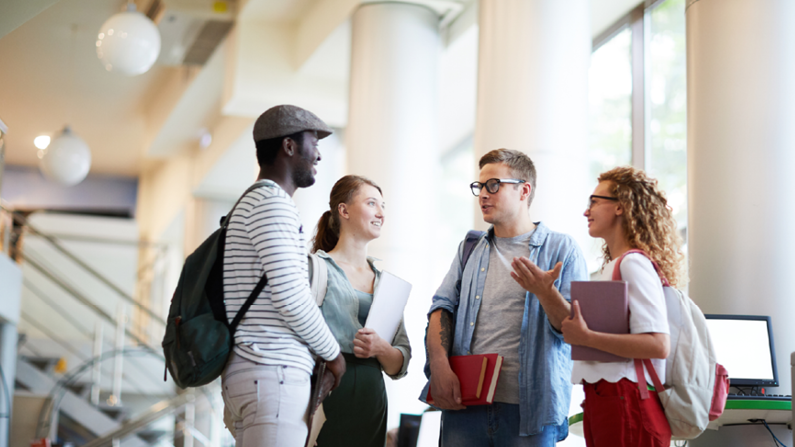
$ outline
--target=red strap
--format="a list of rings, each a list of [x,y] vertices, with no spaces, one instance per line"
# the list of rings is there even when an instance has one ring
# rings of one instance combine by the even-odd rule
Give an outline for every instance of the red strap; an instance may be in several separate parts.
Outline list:
[[[665,390],[664,386],[661,382],[652,364],[650,359],[634,359],[635,368],[640,395],[642,400],[647,399],[649,396],[648,390],[646,384],[645,375],[643,370],[644,365],[651,378],[657,393],[661,393]]]
[[[652,364],[650,359],[634,359],[635,370],[640,394],[642,400],[647,399],[649,396],[643,369],[645,366],[651,378],[657,393],[663,392],[665,390]],[[661,275],[659,267],[643,250],[637,249],[630,249],[619,257],[615,265],[612,276],[612,280],[617,281],[622,280],[620,268],[620,264],[624,257],[633,253],[640,253],[651,261],[662,282],[663,286],[670,287],[670,284],[666,278]]]
[[[670,286],[670,284],[666,278],[662,276],[659,267],[656,262],[651,259],[647,253],[642,250],[638,249],[630,249],[619,257],[615,265],[612,276],[612,281],[618,281],[622,280],[620,265],[624,257],[630,254],[635,253],[641,254],[649,259],[652,263],[662,282],[663,286]]]
[[[639,359],[634,359],[634,362],[637,380],[638,387],[640,394],[642,400],[649,398],[648,390],[646,385],[645,376],[643,369],[643,362]]]

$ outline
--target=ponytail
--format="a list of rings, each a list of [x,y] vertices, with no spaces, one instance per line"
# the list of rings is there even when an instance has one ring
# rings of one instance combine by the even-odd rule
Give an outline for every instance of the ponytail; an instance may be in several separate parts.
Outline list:
[[[340,235],[339,204],[344,203],[350,203],[360,186],[366,184],[373,186],[381,193],[380,187],[371,180],[365,177],[356,175],[346,175],[338,180],[333,187],[330,194],[329,209],[323,213],[317,224],[316,234],[313,240],[312,253],[321,250],[328,252],[334,249],[338,242]]]
[[[327,252],[331,251],[336,245],[339,239],[339,227],[334,225],[334,217],[330,210],[326,210],[321,216],[318,222],[311,252],[314,253],[320,250]]]

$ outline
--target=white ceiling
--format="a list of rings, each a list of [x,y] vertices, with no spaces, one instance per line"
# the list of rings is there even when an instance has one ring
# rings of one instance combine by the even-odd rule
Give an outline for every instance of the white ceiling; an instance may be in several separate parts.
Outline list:
[[[146,74],[135,77],[126,77],[105,71],[97,59],[94,45],[96,33],[104,21],[123,7],[124,0],[61,0],[46,8],[47,0],[36,0],[38,7],[45,10],[21,25],[9,19],[0,20],[0,64],[0,117],[9,127],[6,154],[7,164],[34,166],[38,161],[32,139],[41,134],[53,135],[67,123],[90,145],[93,157],[92,172],[128,176],[137,176],[146,160],[147,147],[154,139],[148,121],[164,92],[160,91],[180,68],[156,66]],[[347,60],[349,53],[349,30],[344,25],[333,31],[301,68],[301,75],[336,79],[347,76],[347,67],[339,64],[331,71],[329,61]],[[294,24],[322,0],[249,0],[239,2],[240,12],[248,20]],[[591,0],[593,36],[599,33],[637,4],[639,0]],[[15,14],[23,21],[33,13],[29,9]]]
[[[266,22],[293,23],[299,20],[302,14],[308,10],[318,0],[270,0],[266,1],[246,1],[242,4],[239,12],[248,19],[260,20]]]
[[[134,176],[139,172],[145,121],[145,110],[154,89],[171,68],[155,67],[144,75],[130,78],[106,72],[97,59],[95,48],[96,34],[103,22],[120,9],[121,2],[102,0],[62,0],[0,39],[0,58],[3,68],[0,72],[0,115],[9,128],[6,159],[8,164],[35,165],[37,161],[33,138],[41,133],[54,134],[67,124],[91,146],[93,161],[92,172]]]

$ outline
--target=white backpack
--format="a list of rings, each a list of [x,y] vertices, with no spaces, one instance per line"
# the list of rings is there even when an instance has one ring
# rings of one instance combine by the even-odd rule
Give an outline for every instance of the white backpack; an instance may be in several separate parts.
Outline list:
[[[328,270],[326,262],[314,253],[308,253],[308,274],[310,285],[311,294],[318,306],[322,306],[327,291],[328,279]]]
[[[706,323],[706,319],[698,306],[684,293],[670,286],[666,279],[662,278],[670,332],[670,350],[666,362],[666,383],[662,385],[649,359],[635,360],[636,371],[639,378],[643,377],[643,365],[649,372],[665,412],[674,439],[692,439],[698,436],[706,429],[709,422],[720,416],[725,406],[729,386],[728,375],[724,367],[717,363],[715,352]],[[649,257],[642,250],[630,250],[617,260],[613,275],[613,280],[621,280],[620,263],[624,256],[631,253],[639,253]],[[648,398],[648,392],[644,382],[638,380],[642,399]],[[653,262],[655,269],[660,270]]]

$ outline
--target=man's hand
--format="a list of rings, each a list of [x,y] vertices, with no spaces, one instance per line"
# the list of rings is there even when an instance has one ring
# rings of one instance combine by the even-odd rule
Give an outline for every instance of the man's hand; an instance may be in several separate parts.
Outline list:
[[[342,377],[346,370],[346,363],[342,353],[340,352],[337,357],[333,360],[327,362],[326,366],[329,371],[333,374],[335,380],[333,385],[332,390],[337,388],[340,385]]]
[[[443,409],[454,410],[465,409],[461,402],[460,383],[457,377],[450,367],[448,356],[453,339],[454,322],[452,313],[442,309],[437,309],[430,316],[427,337],[427,349],[431,372],[430,382],[433,405]]]
[[[318,407],[327,396],[329,395],[335,384],[335,378],[332,372],[328,369],[328,365],[327,365],[322,378],[320,386],[321,387],[317,404]],[[318,408],[316,406],[315,410]]]
[[[371,328],[363,328],[358,330],[353,341],[354,346],[353,351],[354,355],[358,358],[367,358],[379,356],[385,354],[388,350],[392,349],[392,346],[384,340]]]
[[[448,410],[459,410],[467,408],[462,404],[459,380],[450,367],[448,362],[446,365],[440,363],[437,365],[431,364],[430,390],[434,406]]]
[[[527,291],[539,296],[555,292],[554,281],[559,278],[562,267],[562,263],[558,262],[552,270],[544,271],[525,257],[514,258],[511,264],[514,270],[510,276]]]
[[[572,345],[577,345],[586,346],[590,337],[591,332],[581,314],[579,302],[575,300],[572,303],[572,307],[574,315],[563,320],[562,323],[562,332],[564,337],[564,341]]]

